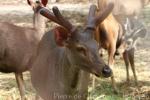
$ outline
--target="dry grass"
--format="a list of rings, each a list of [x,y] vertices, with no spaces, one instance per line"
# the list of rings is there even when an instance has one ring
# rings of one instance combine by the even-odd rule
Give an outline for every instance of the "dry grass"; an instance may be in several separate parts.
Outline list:
[[[15,75],[13,73],[9,74],[0,73],[0,100],[19,100],[20,97],[17,85],[15,79]],[[24,76],[26,91],[26,96],[28,100],[33,100],[35,93],[33,88],[31,84],[30,77],[29,73],[27,71],[25,74],[24,72]]]

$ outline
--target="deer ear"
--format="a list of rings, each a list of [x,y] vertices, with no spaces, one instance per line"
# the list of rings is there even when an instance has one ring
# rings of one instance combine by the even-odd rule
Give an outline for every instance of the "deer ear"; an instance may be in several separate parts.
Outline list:
[[[49,0],[41,0],[42,3],[45,7],[47,5],[48,1]],[[32,0],[31,0],[27,0],[27,2],[30,6],[32,1],[33,2]]]
[[[45,7],[47,5],[48,1],[49,0],[41,0],[42,3]]]
[[[30,0],[27,0],[27,2],[30,6],[31,5]]]
[[[64,28],[59,26],[59,27],[54,28],[55,38],[56,44],[59,46],[65,46],[66,45],[66,41],[68,37],[68,33],[70,33]]]

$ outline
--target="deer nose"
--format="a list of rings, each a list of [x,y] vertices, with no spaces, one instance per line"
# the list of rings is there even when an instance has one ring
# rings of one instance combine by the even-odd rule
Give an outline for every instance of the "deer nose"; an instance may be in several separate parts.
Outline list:
[[[103,68],[102,73],[105,78],[112,76],[110,75],[112,75],[112,71],[110,67],[107,65]]]

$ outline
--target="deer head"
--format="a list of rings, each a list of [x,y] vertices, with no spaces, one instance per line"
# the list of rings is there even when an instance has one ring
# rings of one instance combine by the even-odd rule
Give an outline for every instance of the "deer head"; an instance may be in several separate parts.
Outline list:
[[[46,4],[47,6],[48,0],[36,0],[35,4],[34,1],[32,0],[27,0],[27,3],[34,9],[38,6],[36,4],[40,4],[40,6],[44,6],[45,8]]]
[[[111,76],[112,72],[108,65],[101,59],[98,53],[98,44],[94,39],[94,34],[96,26],[104,20],[109,14],[111,12],[114,5],[115,4],[110,3],[98,16],[95,16],[95,13],[97,8],[95,5],[91,5],[90,8],[86,26],[85,29],[82,30],[82,32],[80,31],[67,20],[64,18],[57,7],[52,7],[53,13],[52,13],[48,10],[44,8],[40,9],[40,13],[44,16],[56,23],[62,26],[60,28],[60,26],[54,29],[55,37],[56,44],[60,47],[65,48],[65,49],[67,52],[67,58],[68,58],[70,63],[74,65],[80,69],[82,69],[86,71],[94,74],[98,76],[108,77]]]
[[[38,33],[40,34],[36,36],[41,37],[42,37],[45,32],[46,25],[47,19],[38,12],[41,7],[45,7],[47,4],[47,0],[35,0],[37,1],[31,0],[27,0],[27,1],[29,5],[30,6],[31,6],[34,12],[33,17],[33,24],[34,28],[38,31],[37,35]]]

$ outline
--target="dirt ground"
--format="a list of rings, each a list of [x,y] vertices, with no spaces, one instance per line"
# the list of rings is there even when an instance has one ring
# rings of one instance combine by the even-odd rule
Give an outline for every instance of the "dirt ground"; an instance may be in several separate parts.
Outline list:
[[[89,100],[150,100],[150,48],[150,39],[149,28],[147,25],[148,32],[147,36],[143,39],[137,44],[137,49],[135,53],[135,60],[136,70],[138,78],[138,82],[139,84],[137,88],[134,83],[134,79],[131,70],[130,71],[131,81],[129,85],[128,86],[125,82],[126,78],[126,72],[124,63],[121,57],[117,57],[114,71],[118,89],[120,93],[116,95],[112,91],[111,83],[110,79],[103,79],[97,78],[96,83],[96,88],[92,90],[92,85],[89,86]],[[33,13],[31,8],[26,4],[26,0],[10,0],[0,0],[0,21],[8,21],[17,25],[21,26],[32,27],[32,15]],[[75,25],[83,26],[86,19],[85,15],[87,15],[89,4],[85,3],[86,2],[80,3],[75,2],[74,4],[58,3],[60,4],[51,4],[49,3],[48,7],[50,8],[54,5],[56,5],[62,9],[63,11],[63,15],[70,19],[72,23],[77,24]],[[15,77],[13,73],[9,74],[0,73],[0,100],[19,100],[20,98],[18,88],[16,84]],[[31,84],[29,72],[25,72],[24,75],[25,82],[26,88],[26,94],[27,100],[33,100],[35,95],[35,92]],[[53,25],[52,23],[48,23],[48,28]]]

